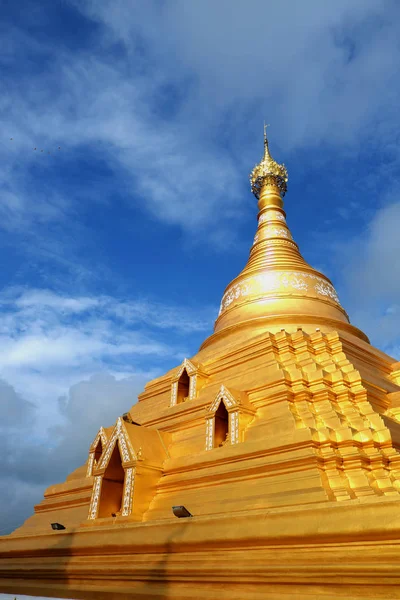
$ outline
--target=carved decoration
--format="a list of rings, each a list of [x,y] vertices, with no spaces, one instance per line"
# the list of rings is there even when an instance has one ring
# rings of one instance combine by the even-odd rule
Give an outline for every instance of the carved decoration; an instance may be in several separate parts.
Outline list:
[[[290,232],[287,228],[283,227],[279,227],[275,225],[269,224],[258,229],[254,237],[253,246],[258,242],[269,240],[274,240],[274,238],[284,238],[292,241],[292,236]]]
[[[255,413],[255,409],[249,401],[246,393],[238,391],[230,391],[222,384],[213,401],[207,409],[206,420],[206,450],[210,450],[214,448],[215,425],[215,415],[221,402],[223,402],[228,413],[228,430],[227,443],[232,445],[240,442],[245,428],[253,418]]]
[[[261,161],[253,169],[250,175],[251,190],[256,197],[259,198],[262,186],[266,184],[270,184],[278,187],[283,198],[287,190],[288,173],[284,164],[277,163],[272,157],[270,153],[266,131],[266,127],[264,125],[264,155]]]
[[[95,458],[95,453],[99,442],[101,439],[102,447],[102,455],[104,452],[104,450],[107,444],[107,439],[106,432],[102,426],[99,431],[91,445],[89,451],[87,472],[85,476],[89,477],[93,475],[93,471],[97,466],[97,462]],[[99,459],[101,461],[101,455]]]
[[[306,292],[308,296],[317,298],[322,296],[340,305],[339,299],[333,286],[324,278],[311,273],[296,271],[272,271],[247,278],[229,287],[223,296],[219,314],[221,314],[231,305],[234,300],[251,295],[276,295],[277,292],[292,294],[296,293],[297,291]]]
[[[102,476],[96,476],[94,482],[88,518],[90,519],[94,519],[97,517],[99,504],[101,487],[102,481]]]
[[[277,210],[270,210],[270,209],[265,211],[259,216],[258,223],[260,225],[264,222],[271,222],[275,220],[281,221],[285,223],[286,221],[285,217],[282,213]]]
[[[292,239],[292,236],[290,232],[287,228],[283,227],[279,227],[272,225],[266,225],[260,230],[260,234],[261,232],[263,236],[263,239],[275,237],[283,237],[288,239]]]
[[[102,480],[112,454],[116,444],[118,444],[121,457],[121,462],[125,472],[123,497],[121,514],[126,517],[131,513],[134,487],[135,469],[131,464],[138,459],[134,451],[125,426],[123,419],[119,417],[106,447],[99,462],[98,469],[94,468],[95,476],[88,519],[97,519]]]
[[[122,506],[122,516],[127,516],[131,513],[132,509],[133,492],[134,486],[135,470],[131,467],[126,469],[125,474],[124,490]]]
[[[185,369],[189,377],[189,385],[188,400],[193,400],[196,396],[199,389],[199,384],[205,381],[209,377],[204,371],[201,365],[195,363],[186,358],[177,369],[171,380],[171,397],[170,406],[176,405],[178,400],[178,386],[179,380]]]
[[[121,452],[122,464],[127,463],[133,460],[136,460],[136,455],[133,449],[122,418],[119,417],[106,448],[102,456],[99,467],[100,469],[105,470],[107,466],[114,448],[115,444],[118,440],[120,450]]]

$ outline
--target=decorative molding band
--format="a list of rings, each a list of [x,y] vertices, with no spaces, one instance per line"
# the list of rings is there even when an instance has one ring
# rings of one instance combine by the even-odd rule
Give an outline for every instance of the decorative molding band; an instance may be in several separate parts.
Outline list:
[[[284,215],[280,212],[276,210],[267,210],[261,214],[258,220],[258,224],[260,225],[264,222],[271,222],[275,220],[281,221],[285,223],[286,221]]]
[[[229,287],[222,299],[219,315],[223,313],[234,301],[244,297],[263,295],[276,295],[280,293],[287,294],[295,294],[300,292],[306,296],[313,298],[322,298],[333,301],[340,306],[340,302],[334,287],[326,280],[319,276],[308,273],[295,271],[270,271],[272,272],[256,275],[243,280]]]

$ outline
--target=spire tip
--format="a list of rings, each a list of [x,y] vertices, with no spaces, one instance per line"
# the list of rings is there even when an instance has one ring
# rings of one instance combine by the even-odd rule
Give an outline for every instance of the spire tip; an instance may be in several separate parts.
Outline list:
[[[274,161],[270,154],[269,150],[267,134],[267,128],[269,125],[264,122],[264,156],[260,163],[256,165],[250,175],[251,188],[256,197],[259,198],[261,187],[264,181],[273,178],[275,181],[281,193],[282,197],[285,195],[287,188],[288,174],[285,166]]]
[[[267,145],[268,144],[267,133],[267,127],[271,126],[270,125],[265,123],[265,120],[264,122],[264,145]]]

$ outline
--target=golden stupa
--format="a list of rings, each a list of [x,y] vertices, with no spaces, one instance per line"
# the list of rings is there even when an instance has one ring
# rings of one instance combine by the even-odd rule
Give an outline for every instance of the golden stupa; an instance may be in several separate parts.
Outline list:
[[[179,600],[335,599],[400,598],[400,363],[370,345],[366,336],[351,324],[329,279],[304,261],[286,223],[282,200],[287,188],[287,169],[272,159],[265,134],[264,157],[251,174],[251,187],[259,206],[257,231],[246,267],[226,288],[213,334],[205,340],[197,354],[159,378],[148,383],[136,404],[110,427],[101,428],[88,450],[87,463],[70,475],[64,483],[49,487],[32,517],[10,535],[0,539],[0,590],[5,592],[69,598]]]

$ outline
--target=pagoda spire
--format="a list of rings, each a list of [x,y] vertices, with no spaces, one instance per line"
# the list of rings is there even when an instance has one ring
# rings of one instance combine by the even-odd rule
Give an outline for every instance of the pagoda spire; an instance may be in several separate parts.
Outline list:
[[[270,180],[278,187],[283,198],[287,190],[288,173],[285,165],[278,164],[272,157],[270,153],[267,135],[267,129],[268,125],[264,123],[264,155],[262,160],[254,168],[250,175],[251,189],[258,200],[263,185]]]
[[[349,324],[349,319],[330,280],[312,267],[304,260],[286,222],[286,214],[283,208],[283,198],[287,191],[288,173],[284,164],[280,164],[273,159],[270,152],[266,129],[264,124],[264,152],[261,161],[255,166],[250,175],[251,190],[258,201],[258,226],[247,264],[242,271],[227,287],[222,299],[219,315],[215,324],[214,335],[224,330],[232,332],[244,326],[276,332],[282,328],[295,331],[299,327],[315,332],[316,328],[330,330],[339,328],[367,341],[365,334]],[[213,335],[202,345],[208,345]]]

